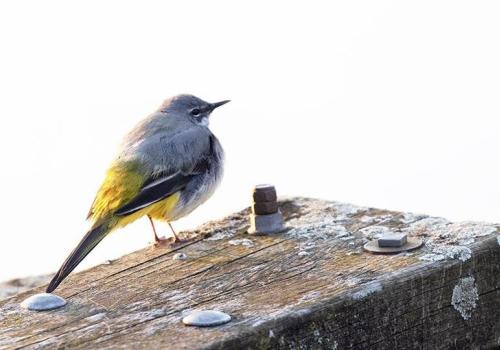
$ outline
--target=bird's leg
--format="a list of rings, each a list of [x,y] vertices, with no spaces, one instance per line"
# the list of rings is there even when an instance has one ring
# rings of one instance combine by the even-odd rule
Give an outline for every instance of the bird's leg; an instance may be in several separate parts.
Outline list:
[[[177,236],[177,235],[170,222],[168,222],[168,224],[173,234],[174,238],[174,242],[178,242],[182,240]]]
[[[189,238],[190,237],[185,238],[181,238],[177,235],[170,222],[168,222],[168,224],[173,234],[174,238],[172,245],[174,245],[189,242],[193,240],[193,237]]]
[[[147,215],[149,216],[147,216],[151,224],[153,231],[155,239],[156,244],[158,244],[163,240],[159,238],[156,232],[155,226],[153,221],[151,217],[151,216]]]
[[[153,230],[155,241],[155,246],[171,245],[173,244],[182,243],[189,240],[184,240],[178,237],[170,222],[168,222],[168,224],[173,234],[173,241],[172,238],[162,238],[158,237],[154,223],[153,218],[152,220],[151,216],[147,215],[148,218],[151,224]]]
[[[190,239],[182,239],[177,235],[170,222],[167,222],[172,232],[173,236],[173,240],[172,241],[172,237],[168,239],[158,237],[155,226],[153,220],[151,216],[147,215],[152,227],[155,239],[155,246],[162,246],[166,244],[171,246],[174,245],[190,241]]]

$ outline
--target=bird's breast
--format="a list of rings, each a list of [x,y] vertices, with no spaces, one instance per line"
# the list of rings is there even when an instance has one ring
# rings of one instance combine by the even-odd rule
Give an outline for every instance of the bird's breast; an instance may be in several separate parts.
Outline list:
[[[224,170],[224,154],[221,146],[218,141],[214,137],[213,151],[208,159],[208,165],[207,170],[193,177],[189,184],[181,192],[180,198],[170,216],[169,220],[175,220],[187,215],[210,198],[218,187],[222,179]]]

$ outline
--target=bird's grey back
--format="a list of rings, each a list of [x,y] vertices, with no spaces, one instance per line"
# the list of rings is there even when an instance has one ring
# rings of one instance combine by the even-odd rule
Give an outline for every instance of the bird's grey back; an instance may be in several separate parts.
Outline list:
[[[162,111],[157,111],[143,120],[133,129],[126,135],[119,153],[119,158],[126,160],[138,160],[142,162],[151,173],[162,172],[175,172],[180,170],[184,171],[188,170],[198,162],[200,158],[204,157],[210,146],[210,138],[212,134],[208,128],[203,126],[194,124],[183,116],[175,113]]]

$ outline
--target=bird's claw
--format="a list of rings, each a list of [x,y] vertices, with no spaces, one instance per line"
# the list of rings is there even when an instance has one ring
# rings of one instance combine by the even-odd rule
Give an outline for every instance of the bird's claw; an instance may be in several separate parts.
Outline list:
[[[159,239],[155,240],[154,247],[160,248],[161,247],[170,247],[170,248],[179,246],[192,240],[194,238],[186,238],[171,237],[167,238]]]
[[[153,246],[157,248],[162,247],[167,247],[171,245],[171,244],[175,242],[175,240],[172,236],[171,238],[155,239]]]

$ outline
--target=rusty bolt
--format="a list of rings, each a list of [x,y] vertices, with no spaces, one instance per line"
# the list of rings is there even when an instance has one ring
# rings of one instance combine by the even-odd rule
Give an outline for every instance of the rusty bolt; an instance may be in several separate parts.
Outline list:
[[[253,194],[253,198],[254,202],[252,206],[252,210],[253,214],[258,215],[267,215],[276,213],[278,211],[277,196],[276,191],[274,186],[270,185],[257,185],[254,189]]]
[[[261,234],[275,233],[283,231],[284,227],[283,217],[278,207],[276,191],[273,185],[258,185],[254,187],[253,198],[252,213],[250,217],[251,226],[248,233]]]

